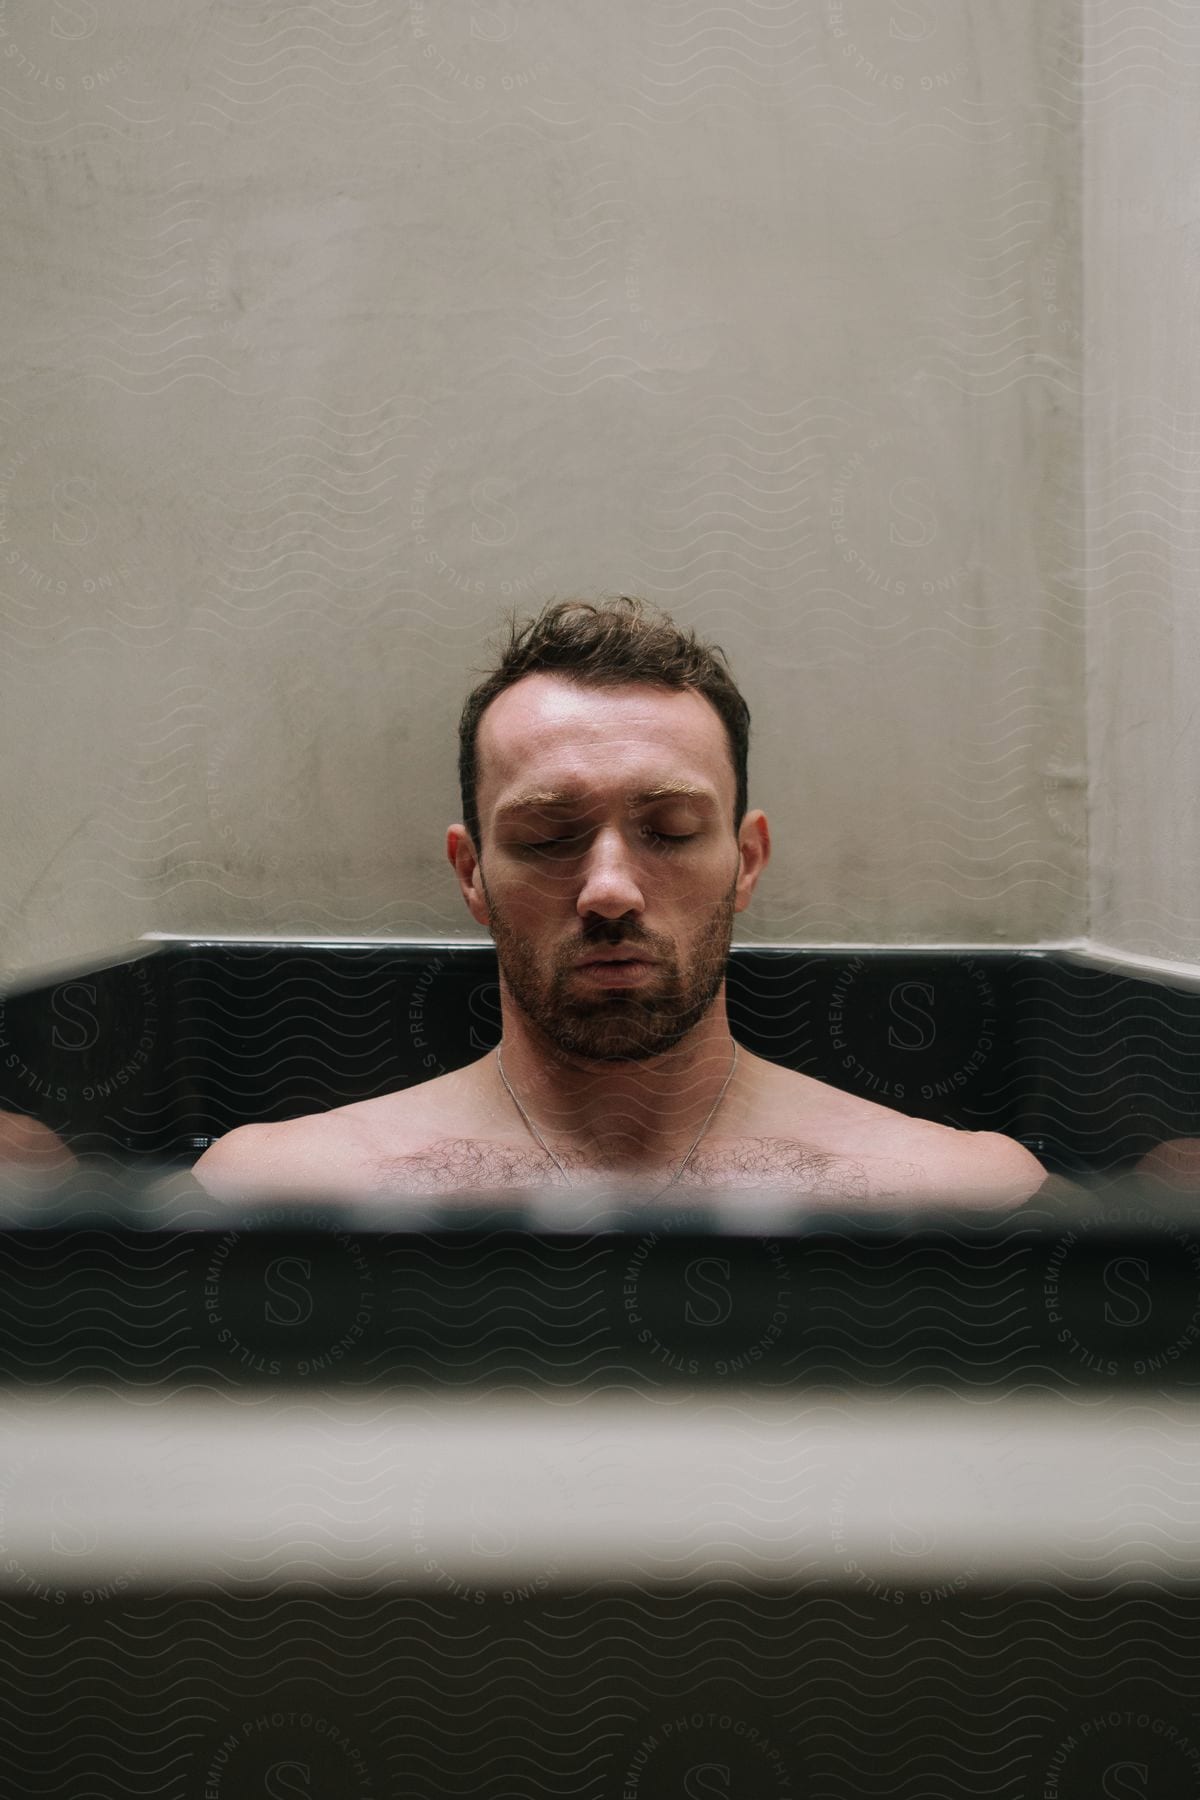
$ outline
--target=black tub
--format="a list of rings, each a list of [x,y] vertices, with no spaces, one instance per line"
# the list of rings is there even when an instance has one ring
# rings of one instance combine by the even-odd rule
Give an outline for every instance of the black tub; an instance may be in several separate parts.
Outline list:
[[[0,1004],[0,1106],[43,1123],[79,1153],[189,1165],[213,1139],[250,1120],[280,1120],[405,1088],[476,1059],[494,1045],[501,1029],[495,958],[491,945],[356,944],[172,941],[150,945],[145,955],[8,994]],[[1125,1171],[1165,1140],[1200,1136],[1200,992],[1100,966],[1074,950],[814,950],[734,948],[729,961],[728,1010],[734,1034],[747,1048],[776,1062],[913,1115],[968,1129],[1000,1131],[1026,1144],[1052,1173],[1083,1176]]]

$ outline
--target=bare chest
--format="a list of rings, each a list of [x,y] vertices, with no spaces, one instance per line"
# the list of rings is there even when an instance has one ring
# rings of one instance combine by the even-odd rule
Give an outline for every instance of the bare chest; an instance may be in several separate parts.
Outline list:
[[[447,1136],[404,1154],[375,1158],[370,1174],[371,1188],[384,1193],[423,1193],[572,1185],[595,1181],[619,1180],[653,1189],[671,1184],[679,1189],[785,1186],[790,1192],[856,1198],[894,1190],[897,1180],[917,1176],[916,1166],[877,1156],[837,1154],[783,1136],[718,1140],[697,1150],[676,1182],[672,1182],[675,1166],[636,1168],[627,1163],[605,1165],[581,1153],[559,1154],[562,1169],[536,1147]]]

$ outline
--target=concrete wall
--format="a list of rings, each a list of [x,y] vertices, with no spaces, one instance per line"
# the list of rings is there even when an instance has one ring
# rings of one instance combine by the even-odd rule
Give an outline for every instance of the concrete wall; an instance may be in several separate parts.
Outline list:
[[[1078,0],[740,0],[714,11],[690,0],[320,0],[105,0],[0,0],[3,225],[13,267],[0,295],[7,372],[0,390],[0,603],[5,649],[2,961],[11,970],[95,955],[149,931],[476,936],[443,857],[444,826],[458,815],[454,724],[487,636],[511,601],[637,590],[713,636],[729,651],[755,715],[751,802],[767,807],[777,849],[739,941],[939,943],[1056,940],[1081,930],[1087,893],[1083,729],[1079,51]]]
[[[1200,212],[1196,171],[1200,145],[1200,18],[1166,2],[1133,11],[1109,1],[1088,0],[1084,94],[1088,120],[1085,282],[1088,304],[1085,335],[1089,621],[1088,698],[1092,864],[1090,933],[1123,954],[1194,965],[1200,961],[1200,526],[1200,365],[1197,358],[1197,318],[1200,313]]]

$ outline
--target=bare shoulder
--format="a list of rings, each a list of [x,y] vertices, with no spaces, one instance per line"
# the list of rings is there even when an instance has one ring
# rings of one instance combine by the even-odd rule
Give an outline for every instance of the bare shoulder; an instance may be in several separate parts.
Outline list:
[[[330,1113],[279,1122],[252,1123],[234,1129],[215,1141],[193,1165],[192,1177],[216,1199],[235,1200],[276,1193],[307,1197],[319,1191],[325,1196],[347,1176],[353,1148],[339,1131]]]
[[[777,1122],[782,1123],[781,1106],[792,1120],[791,1129],[829,1154],[867,1159],[881,1169],[895,1170],[898,1192],[910,1191],[933,1199],[978,1197],[983,1202],[1016,1203],[1033,1196],[1049,1177],[1045,1168],[1024,1146],[1001,1132],[965,1131],[921,1119],[791,1071],[778,1069],[770,1102]]]
[[[920,1141],[927,1145],[925,1165],[931,1184],[931,1197],[944,1196],[989,1203],[1017,1204],[1033,1197],[1049,1178],[1047,1169],[1023,1145],[1002,1133],[961,1131],[935,1125],[931,1128],[937,1138],[912,1139],[914,1149]]]
[[[268,1193],[328,1197],[340,1193],[358,1196],[384,1145],[396,1156],[415,1152],[459,1114],[463,1092],[460,1070],[404,1090],[285,1121],[253,1123],[236,1128],[215,1141],[193,1165],[192,1175],[214,1198],[232,1200]]]

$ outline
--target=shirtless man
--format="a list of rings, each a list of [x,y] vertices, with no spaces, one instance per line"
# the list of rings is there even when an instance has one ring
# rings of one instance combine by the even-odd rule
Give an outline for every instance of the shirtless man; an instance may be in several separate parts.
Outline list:
[[[771,852],[766,815],[746,808],[749,713],[720,653],[625,597],[602,605],[561,601],[512,634],[498,668],[468,697],[459,728],[463,821],[448,827],[447,851],[469,912],[497,944],[503,1033],[500,1048],[467,1067],[394,1094],[277,1124],[245,1125],[215,1143],[195,1164],[194,1176],[216,1196],[371,1195],[610,1182],[650,1195],[705,1187],[760,1186],[841,1198],[1021,1203],[1049,1179],[1041,1164],[1013,1139],[920,1121],[738,1049],[726,1021],[725,973],[735,914],[747,908]]]

